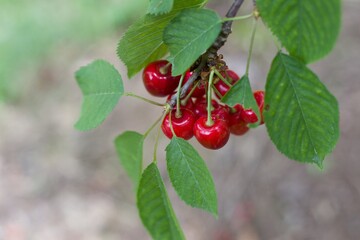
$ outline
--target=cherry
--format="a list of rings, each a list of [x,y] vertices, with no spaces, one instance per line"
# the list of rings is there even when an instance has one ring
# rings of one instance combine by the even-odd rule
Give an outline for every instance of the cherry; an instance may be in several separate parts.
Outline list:
[[[211,114],[217,118],[224,120],[227,123],[229,123],[230,113],[230,108],[226,105],[220,105],[219,103],[219,106],[213,110],[212,110]]]
[[[210,126],[207,125],[207,117],[205,116],[201,116],[203,117],[198,118],[195,123],[193,128],[194,134],[199,143],[206,148],[211,149],[219,149],[225,145],[229,139],[230,134],[230,130],[227,124],[224,120],[212,116],[214,123]]]
[[[171,69],[171,65],[168,61],[164,60],[159,60],[149,64],[144,68],[142,77],[144,85],[148,92],[154,96],[161,97],[166,96],[170,94],[175,90],[179,83],[181,76],[172,76]]]
[[[255,99],[257,103],[260,108],[263,107],[264,103],[265,93],[263,90],[258,90],[253,93]]]
[[[224,121],[228,122],[229,118],[229,113],[230,109],[227,106],[221,105],[215,100],[213,98],[211,102],[212,106],[212,109],[211,114],[217,118],[223,119]],[[206,98],[200,98],[195,101],[193,109],[195,114],[197,118],[204,116],[207,116],[207,102]]]
[[[265,123],[264,122],[263,114],[264,102],[265,96],[265,92],[261,90],[260,90],[253,92],[254,96],[254,97],[258,105],[260,110],[261,120],[261,124]]]
[[[246,133],[249,129],[247,126],[247,124],[241,116],[241,112],[243,111],[243,107],[239,104],[238,104],[234,106],[233,111],[234,112],[230,111],[229,120],[229,124],[230,132],[235,135],[242,135]]]
[[[244,109],[241,113],[241,117],[243,118],[246,123],[255,123],[259,120],[258,119],[255,113],[252,109]]]
[[[233,71],[229,69],[227,70],[226,71],[225,75],[228,75],[223,77],[228,77],[232,82],[229,83],[233,83],[241,79],[240,78],[234,71]]]
[[[219,80],[218,82],[214,84],[214,88],[215,87],[217,91],[215,91],[215,94],[218,99],[220,99],[229,91],[230,87],[231,86],[229,86],[220,79]]]
[[[205,95],[206,91],[205,84],[204,85],[201,81],[197,86],[193,92],[191,96],[196,98],[200,98]],[[194,72],[187,71],[185,74],[183,82],[184,85],[189,79],[193,73]],[[193,87],[193,85],[189,88],[188,93],[189,93]]]
[[[194,109],[194,112],[197,117],[198,118],[202,116],[207,116],[207,101],[205,97],[201,98],[199,98],[195,101],[193,109]],[[217,109],[219,107],[219,103],[216,100],[212,99],[211,104],[213,109]]]
[[[220,99],[228,92],[230,88],[223,80],[219,79],[214,85],[215,89],[216,87],[217,92],[215,92],[216,96]],[[226,70],[226,73],[222,73],[222,75],[231,85],[235,84],[238,80],[240,80],[239,76],[233,71],[231,70]]]
[[[174,131],[177,137],[184,138],[182,139],[188,140],[193,137],[193,127],[196,119],[194,114],[191,110],[184,108],[182,109],[181,110],[181,116],[177,117],[176,116],[176,109],[173,109],[170,114],[171,114],[171,123]],[[163,133],[170,139],[174,136],[171,130],[169,114],[167,114],[164,119],[161,126]]]
[[[264,123],[263,118],[263,113],[262,115],[264,103],[264,98],[265,94],[264,91],[255,91],[253,94],[259,108],[261,117],[261,124],[263,124]],[[255,113],[252,109],[247,109],[243,111],[242,111],[241,115],[245,122],[250,123],[255,123],[259,120],[258,119]]]
[[[181,100],[181,104],[182,108],[186,108],[192,110],[193,110],[194,106],[194,103],[192,99],[190,98],[189,98],[186,103],[182,101]]]
[[[181,108],[186,108],[190,110],[193,110],[194,106],[194,102],[193,101],[190,97],[185,104],[184,100],[181,100],[180,103],[181,104]],[[173,92],[175,93],[169,95],[167,98],[167,102],[169,103],[172,97],[172,96],[176,94],[176,92]]]

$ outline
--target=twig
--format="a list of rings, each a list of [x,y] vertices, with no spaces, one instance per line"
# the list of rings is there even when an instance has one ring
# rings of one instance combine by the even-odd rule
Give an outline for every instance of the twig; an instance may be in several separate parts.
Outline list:
[[[216,59],[218,50],[224,45],[228,37],[232,31],[231,29],[233,21],[227,21],[223,23],[221,31],[219,35],[215,41],[209,49],[201,57],[201,61],[198,67],[196,68],[191,76],[181,89],[180,97],[184,97],[188,90],[192,85],[196,79],[197,79],[208,60],[209,59]],[[242,4],[243,4],[244,0],[234,0],[226,15],[226,18],[232,18],[236,16]],[[171,97],[169,104],[171,109],[175,106],[176,102],[176,94]]]
[[[200,74],[206,63],[206,59],[203,54],[202,58],[201,56],[201,61],[199,65],[193,72],[193,73],[181,89],[180,96],[180,98],[183,98],[186,94],[188,90],[192,85],[196,79],[200,76]],[[177,97],[176,94],[174,94],[169,102],[170,108],[172,109],[175,105],[177,101]]]
[[[231,29],[233,21],[227,21],[223,23],[221,31],[219,35],[213,44],[208,50],[206,54],[208,55],[208,57],[213,59],[217,56],[217,51],[224,45],[227,40],[228,36],[232,33],[232,29]],[[234,0],[233,4],[231,6],[226,15],[227,18],[231,18],[236,16],[240,8],[244,1],[245,0]]]

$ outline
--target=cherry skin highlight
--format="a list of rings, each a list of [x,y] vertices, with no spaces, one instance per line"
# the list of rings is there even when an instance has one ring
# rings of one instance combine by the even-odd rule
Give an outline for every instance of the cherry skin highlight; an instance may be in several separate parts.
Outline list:
[[[214,122],[213,125],[209,126],[206,124],[207,120],[207,117],[203,116],[203,117],[198,118],[195,123],[193,128],[194,130],[194,135],[200,144],[206,148],[215,150],[218,149],[222,148],[228,141],[230,136],[230,130],[227,124],[224,120],[214,117],[212,118]]]
[[[193,136],[193,127],[196,119],[194,114],[191,110],[184,108],[182,109],[181,110],[181,115],[180,117],[176,117],[176,111],[174,108],[171,112],[171,123],[176,136],[184,139],[187,140],[191,139]],[[170,139],[174,136],[171,130],[169,113],[167,114],[164,119],[161,126],[163,133]]]
[[[252,109],[246,109],[246,110],[244,109],[241,114],[241,116],[247,124],[248,123],[255,123],[259,120],[258,119],[255,113]]]
[[[159,60],[149,64],[144,68],[142,76],[144,85],[147,90],[151,95],[159,97],[163,97],[168,95],[172,93],[177,87],[179,83],[181,76],[171,76],[171,65],[168,61],[164,60]]]

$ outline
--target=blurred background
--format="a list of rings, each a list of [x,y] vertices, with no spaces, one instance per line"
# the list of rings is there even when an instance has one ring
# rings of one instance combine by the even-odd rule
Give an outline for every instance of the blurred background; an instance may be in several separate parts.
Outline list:
[[[99,58],[105,59],[114,64],[124,78],[125,89],[150,98],[143,87],[139,74],[129,82],[124,65],[117,58],[115,51],[118,41],[128,26],[146,11],[148,0],[88,0],[18,1],[0,0],[0,239],[9,240],[68,240],[120,239],[125,240],[150,239],[138,217],[132,185],[118,162],[112,140],[124,130],[145,131],[163,110],[124,96],[114,111],[100,127],[90,132],[79,132],[72,128],[79,115],[82,97],[74,79],[74,73],[79,67]],[[215,219],[210,215],[199,210],[190,208],[180,201],[171,187],[165,170],[164,149],[168,141],[165,137],[161,137],[158,155],[158,161],[175,210],[188,240],[313,240],[360,240],[360,129],[358,125],[360,93],[359,77],[360,73],[360,15],[360,0],[343,0],[342,28],[338,43],[331,54],[311,67],[340,101],[341,137],[334,152],[326,158],[325,169],[319,172],[315,166],[300,164],[281,155],[269,140],[264,126],[251,131],[243,137],[232,137],[227,145],[219,151],[205,150],[192,140],[213,173],[219,200],[219,218]],[[250,75],[254,89],[263,89],[268,69],[276,51],[273,38],[261,23],[257,33]],[[221,51],[230,67],[240,75],[244,73],[250,36],[251,20],[236,22],[227,44]],[[209,6],[224,16],[232,1],[210,1]],[[150,135],[146,142],[144,156],[145,164],[151,161],[154,136]],[[247,0],[240,14],[247,14],[252,10]]]

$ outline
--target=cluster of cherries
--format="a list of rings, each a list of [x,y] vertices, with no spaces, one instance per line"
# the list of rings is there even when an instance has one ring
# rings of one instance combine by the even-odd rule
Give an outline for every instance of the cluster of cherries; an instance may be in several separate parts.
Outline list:
[[[211,115],[208,113],[207,88],[212,87],[216,97],[220,99],[227,93],[233,84],[240,80],[239,76],[232,70],[227,69],[219,73],[223,76],[223,78],[215,77],[212,86],[209,87],[208,74],[204,79],[200,76],[189,89],[187,95],[180,100],[180,109],[175,108],[170,110],[163,120],[161,127],[164,134],[171,139],[174,133],[178,137],[188,140],[194,136],[200,144],[209,149],[218,149],[224,146],[229,139],[230,133],[236,135],[243,135],[249,130],[248,124],[255,123],[259,120],[256,115],[251,109],[244,109],[239,103],[233,107],[219,103],[216,99],[211,99]],[[143,71],[143,80],[145,87],[150,94],[159,97],[164,97],[168,96],[167,101],[169,102],[179,84],[181,76],[172,76],[171,71],[171,64],[165,60],[159,60],[149,64]],[[264,91],[255,91],[253,94],[259,107],[261,115],[261,125],[263,122],[262,114],[264,103]],[[183,85],[187,82],[192,74],[192,71],[186,71],[183,81]],[[226,79],[225,83],[222,79]]]

